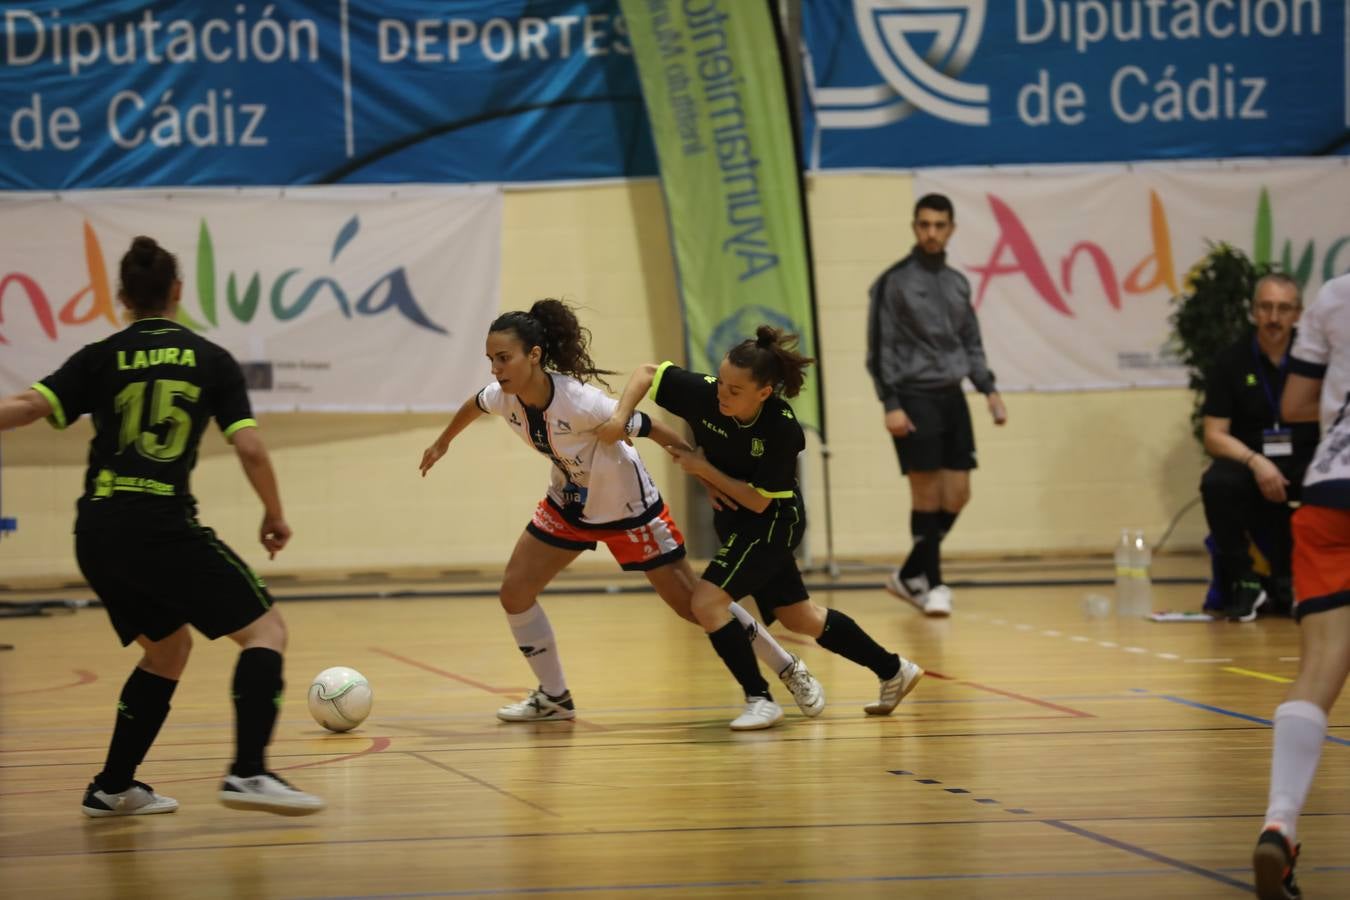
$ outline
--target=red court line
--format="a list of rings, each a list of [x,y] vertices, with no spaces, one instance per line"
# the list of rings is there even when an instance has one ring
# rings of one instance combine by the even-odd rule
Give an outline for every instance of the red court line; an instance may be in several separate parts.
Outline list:
[[[936,672],[930,669],[925,671],[925,675],[967,686],[984,691],[1057,711],[1076,718],[1096,718],[1094,714],[1038,699],[1021,694],[996,688]]]
[[[1074,718],[1095,717],[1094,714],[1030,697],[1020,694],[995,688],[969,681],[961,680],[959,683],[981,690],[1018,700],[1063,713]]]
[[[0,692],[0,696],[9,696],[67,689],[91,683],[99,679],[96,674],[87,670],[73,670],[79,678],[75,682],[47,687],[23,689],[19,690]]]
[[[372,737],[371,746],[361,751],[325,760],[321,760],[289,766],[279,767],[278,771],[287,771],[334,763],[348,760],[375,753],[384,752],[391,744],[391,737]]]
[[[416,660],[411,659],[378,647],[370,647],[369,650],[401,662],[490,693],[503,694],[518,694],[530,690],[525,688],[502,688],[494,687],[467,677],[456,674]]]
[[[370,651],[441,676],[490,693],[508,695],[516,695],[529,692],[529,688],[499,688],[417,661],[378,647],[369,647]],[[578,726],[601,731],[609,731],[607,727],[578,718],[571,720],[563,720],[573,722]]]

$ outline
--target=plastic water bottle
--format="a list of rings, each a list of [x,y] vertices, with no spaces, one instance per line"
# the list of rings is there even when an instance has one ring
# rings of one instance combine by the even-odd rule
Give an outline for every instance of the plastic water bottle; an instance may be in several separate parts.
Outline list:
[[[1133,589],[1134,585],[1133,571],[1134,543],[1129,529],[1123,529],[1114,551],[1116,606],[1117,613],[1121,615],[1132,614],[1134,593]]]
[[[1133,583],[1132,590],[1132,614],[1142,617],[1152,612],[1151,563],[1151,549],[1147,543],[1142,530],[1135,530],[1132,541],[1131,554]]]

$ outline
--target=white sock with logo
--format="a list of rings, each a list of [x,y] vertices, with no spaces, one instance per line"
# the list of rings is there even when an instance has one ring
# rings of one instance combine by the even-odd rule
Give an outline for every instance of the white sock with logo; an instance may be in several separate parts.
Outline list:
[[[541,605],[537,602],[523,613],[507,614],[509,625],[518,646],[525,657],[544,692],[553,697],[559,697],[568,692],[554,634],[550,622]]]
[[[734,600],[729,607],[732,614],[747,633],[757,658],[775,674],[781,674],[792,662],[792,658],[769,633],[766,628],[762,626],[743,608]]]
[[[1327,715],[1313,702],[1299,700],[1285,702],[1276,709],[1274,719],[1274,735],[1269,796],[1265,827],[1279,826],[1291,843],[1295,842],[1295,828],[1320,759],[1328,722]]]

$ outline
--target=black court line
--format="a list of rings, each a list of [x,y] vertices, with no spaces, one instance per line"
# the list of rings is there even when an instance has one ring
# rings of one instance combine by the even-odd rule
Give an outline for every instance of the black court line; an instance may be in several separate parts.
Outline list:
[[[1166,856],[1126,842],[1079,827],[1057,819],[1042,819],[1043,823],[1062,830],[1155,862],[1161,863],[1186,872],[1228,885],[1248,893],[1252,893],[1252,887],[1244,882],[1205,868]]]
[[[459,843],[486,841],[603,837],[637,837],[662,835],[735,834],[904,828],[926,828],[968,826],[1021,827],[1029,825],[1048,824],[1111,844],[1121,843],[1121,848],[1146,854],[1150,852],[1071,825],[1072,821],[1157,821],[1244,818],[1259,822],[1262,814],[1254,813],[1249,815],[1109,817],[1096,816],[1045,818],[999,819],[989,818],[913,821],[794,823],[625,829],[589,829],[558,831],[536,831],[328,839],[305,841],[265,841],[187,846],[65,850],[44,853],[28,851],[18,854],[0,854],[0,859],[29,859],[164,853],[171,854],[218,850],[240,850],[291,847],[319,847],[398,844]],[[1189,865],[1158,855],[1158,859],[1173,867]],[[1350,813],[1317,813],[1303,817],[1350,816]]]
[[[525,799],[492,784],[460,770],[432,759],[420,752],[410,751],[399,751],[423,761],[443,770],[459,776],[508,798],[519,802],[548,815],[560,818],[560,814],[533,802]]]

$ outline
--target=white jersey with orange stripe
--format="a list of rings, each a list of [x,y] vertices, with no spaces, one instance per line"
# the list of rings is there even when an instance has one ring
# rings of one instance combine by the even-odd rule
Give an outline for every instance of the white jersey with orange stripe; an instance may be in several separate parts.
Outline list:
[[[541,410],[525,405],[515,394],[506,394],[496,382],[486,386],[477,394],[477,404],[482,411],[502,417],[525,443],[551,459],[553,465],[547,494],[568,520],[591,527],[631,528],[644,523],[662,510],[662,498],[636,449],[625,442],[611,443],[599,441],[594,431],[611,417],[618,402],[599,389],[567,375],[550,372],[553,396]],[[650,418],[636,412],[627,427],[631,436],[645,435],[650,429]]]

